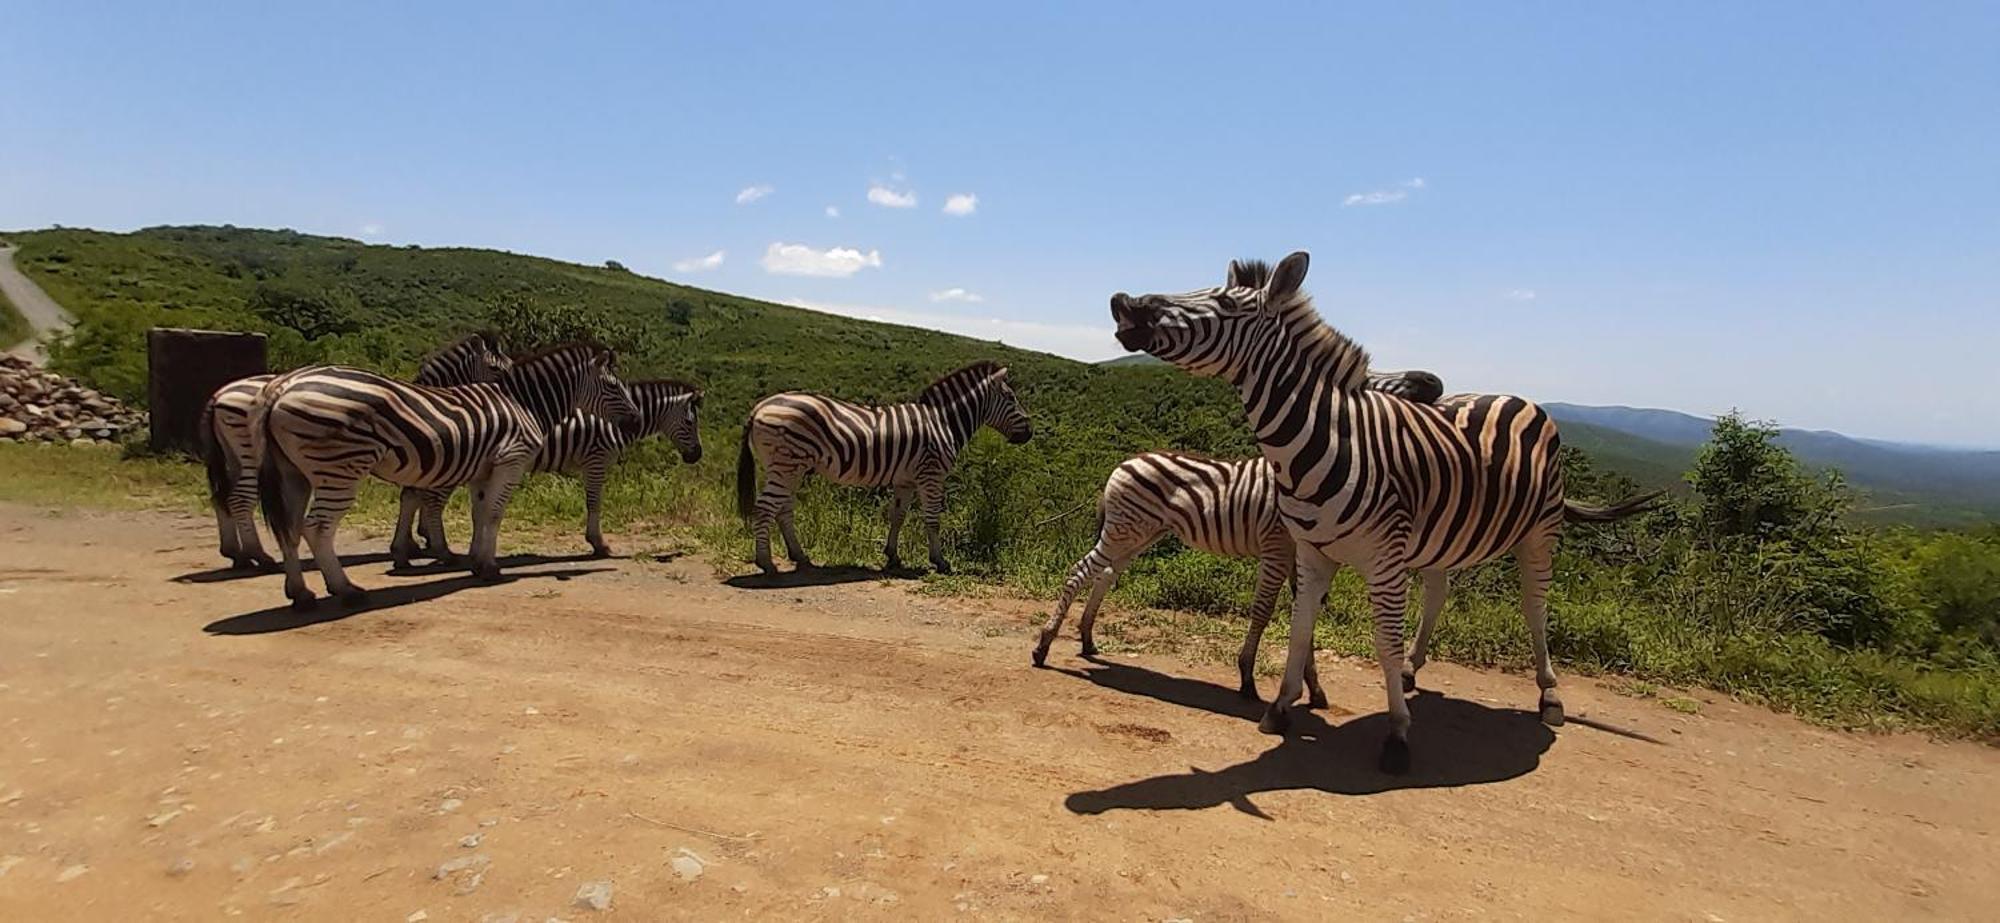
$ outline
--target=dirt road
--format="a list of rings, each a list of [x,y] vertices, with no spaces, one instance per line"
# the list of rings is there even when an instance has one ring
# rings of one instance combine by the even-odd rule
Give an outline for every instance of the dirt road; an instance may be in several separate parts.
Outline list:
[[[1382,723],[1373,666],[1332,660],[1322,668],[1337,709],[1289,743],[1258,735],[1226,665],[1124,657],[1086,664],[1067,643],[1047,671],[1027,666],[1038,605],[926,598],[873,580],[780,589],[726,586],[706,562],[560,561],[517,567],[515,582],[485,588],[448,577],[385,577],[381,562],[354,568],[384,606],[306,625],[280,609],[278,577],[212,581],[209,524],[165,515],[60,513],[0,504],[0,919],[286,919],[379,920],[779,918],[1341,919],[1620,918],[1683,920],[1990,918],[2000,891],[2000,753],[1973,745],[1837,734],[1725,700],[1689,717],[1580,679],[1564,686],[1573,713],[1628,734],[1574,723],[1553,733],[1518,708],[1535,702],[1531,679],[1434,665],[1415,709],[1417,770],[1398,780],[1372,771]],[[609,882],[609,910],[589,909],[596,884]]]
[[[69,330],[75,319],[36,284],[17,269],[13,261],[16,248],[11,245],[0,245],[0,291],[27,321],[32,334],[21,342],[4,350],[5,354],[22,356],[39,365],[46,361],[46,353],[42,340],[46,333]]]

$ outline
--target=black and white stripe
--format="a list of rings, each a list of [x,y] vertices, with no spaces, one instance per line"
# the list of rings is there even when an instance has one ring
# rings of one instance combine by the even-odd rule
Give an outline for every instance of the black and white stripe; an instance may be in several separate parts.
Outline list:
[[[1219,460],[1181,453],[1152,451],[1123,461],[1107,479],[1099,503],[1097,545],[1073,566],[1033,654],[1034,664],[1042,666],[1075,598],[1087,581],[1093,585],[1079,622],[1082,656],[1095,657],[1094,624],[1101,602],[1128,564],[1169,532],[1192,548],[1227,557],[1256,558],[1259,566],[1249,623],[1238,657],[1241,695],[1257,699],[1254,675],[1256,655],[1279,592],[1294,570],[1294,550],[1289,532],[1278,515],[1276,479],[1271,464],[1263,458]],[[1431,372],[1413,371],[1369,374],[1368,388],[1419,402],[1435,401],[1442,393],[1442,381]],[[1304,680],[1311,704],[1318,706],[1327,702],[1311,661],[1307,662]]]
[[[469,485],[474,503],[472,553],[474,574],[497,578],[497,530],[512,491],[553,428],[574,411],[624,421],[636,415],[624,385],[614,376],[614,356],[602,347],[572,344],[520,359],[495,382],[441,388],[404,383],[359,369],[316,366],[277,377],[262,390],[253,412],[252,426],[263,433],[261,493],[266,518],[284,554],[287,594],[298,606],[310,606],[314,596],[304,582],[296,543],[304,536],[330,593],[353,602],[364,593],[345,576],[333,542],[338,523],[353,501],[358,483],[370,475],[407,487],[438,489]]]
[[[611,555],[601,533],[601,496],[610,469],[626,448],[654,435],[665,435],[689,465],[699,461],[702,454],[699,433],[699,412],[704,392],[688,384],[667,379],[626,383],[638,414],[635,419],[621,424],[583,413],[573,413],[553,429],[529,466],[531,472],[563,472],[580,474],[584,483],[586,506],[585,538],[598,556]],[[419,499],[432,556],[448,560],[452,557],[442,529],[442,511],[450,491],[407,489],[391,549],[397,567],[407,567],[416,543],[412,532],[412,494]]]
[[[1555,423],[1539,406],[1518,397],[1471,394],[1426,406],[1365,390],[1369,359],[1362,348],[1323,322],[1301,289],[1309,258],[1296,252],[1275,267],[1232,262],[1226,286],[1176,295],[1112,296],[1111,307],[1122,345],[1157,355],[1194,374],[1222,378],[1237,387],[1265,459],[1273,464],[1279,513],[1295,541],[1297,590],[1285,678],[1260,727],[1276,734],[1288,727],[1286,708],[1299,697],[1317,616],[1338,563],[1356,567],[1368,585],[1391,725],[1382,753],[1384,771],[1403,772],[1409,760],[1402,629],[1409,571],[1424,573],[1427,586],[1447,572],[1512,552],[1520,564],[1524,615],[1533,646],[1544,721],[1561,724],[1562,708],[1547,650],[1545,601],[1556,542],[1566,516],[1581,518],[1630,510],[1589,510],[1565,502]]]
[[[257,498],[256,433],[250,425],[250,415],[259,392],[276,376],[267,374],[243,378],[222,386],[204,405],[199,431],[219,537],[220,553],[239,568],[268,568],[276,565],[262,547],[253,519]],[[418,384],[444,386],[494,381],[511,363],[493,336],[473,333],[447,345],[423,360],[413,381]]]
[[[769,529],[774,520],[783,534],[789,558],[800,568],[811,564],[798,540],[793,521],[794,494],[806,476],[816,473],[838,484],[891,488],[893,495],[887,514],[889,533],[884,551],[890,569],[899,568],[898,538],[903,520],[913,498],[921,504],[932,566],[941,572],[949,572],[937,532],[944,505],[945,481],[963,447],[980,426],[990,426],[1017,445],[1031,437],[1030,423],[1007,379],[1007,369],[993,362],[978,362],[945,376],[926,388],[915,402],[877,406],[858,404],[819,395],[791,392],[766,397],[753,408],[745,429],[738,464],[738,512],[752,523],[758,567],[773,573]],[[760,461],[766,470],[761,490],[757,488],[756,469]]]

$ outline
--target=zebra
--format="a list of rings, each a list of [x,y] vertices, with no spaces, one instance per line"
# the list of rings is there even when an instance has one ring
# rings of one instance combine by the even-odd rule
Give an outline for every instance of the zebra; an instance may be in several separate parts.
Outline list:
[[[201,412],[198,434],[219,535],[219,551],[235,568],[264,570],[276,567],[276,563],[264,550],[252,516],[257,502],[257,464],[250,415],[258,394],[276,375],[265,374],[241,378],[223,385],[206,402]],[[436,386],[491,382],[511,364],[494,335],[478,333],[459,338],[422,361],[413,383]]]
[[[470,484],[473,501],[472,572],[481,579],[498,579],[497,531],[510,495],[551,428],[577,410],[622,422],[637,416],[631,398],[615,374],[615,355],[600,346],[573,343],[520,358],[496,382],[440,388],[407,384],[362,370],[328,366],[310,367],[277,377],[260,392],[251,422],[262,434],[260,492],[264,513],[284,556],[286,593],[297,609],[310,609],[316,600],[304,581],[297,545],[303,535],[330,593],[351,606],[365,602],[365,591],[347,579],[333,542],[338,523],[354,499],[356,485],[370,473],[402,486],[433,488]]]
[[[1110,304],[1119,342],[1129,351],[1145,351],[1198,376],[1222,378],[1237,388],[1265,459],[1272,464],[1280,515],[1294,539],[1296,556],[1291,638],[1283,681],[1259,724],[1264,733],[1286,733],[1289,707],[1300,695],[1315,622],[1338,561],[1357,568],[1367,585],[1374,614],[1374,647],[1383,676],[1391,727],[1378,759],[1381,770],[1396,775],[1409,770],[1409,709],[1404,695],[1402,625],[1410,570],[1423,575],[1427,610],[1442,602],[1444,574],[1512,552],[1519,564],[1523,612],[1533,649],[1542,721],[1553,726],[1563,723],[1563,709],[1546,644],[1546,597],[1557,539],[1565,520],[1605,520],[1641,510],[1654,498],[1638,496],[1606,509],[1565,501],[1556,424],[1540,406],[1516,396],[1457,395],[1432,407],[1364,390],[1368,353],[1322,320],[1302,288],[1310,257],[1297,251],[1272,268],[1257,262],[1232,262],[1224,286],[1173,295],[1113,295]]]
[[[1094,548],[1073,566],[1033,653],[1034,665],[1042,666],[1077,594],[1086,582],[1094,584],[1079,622],[1082,657],[1097,656],[1093,627],[1101,603],[1128,563],[1169,532],[1191,547],[1223,556],[1257,558],[1259,565],[1248,628],[1238,656],[1241,695],[1256,701],[1255,657],[1281,587],[1292,576],[1294,553],[1291,537],[1277,513],[1275,477],[1269,462],[1263,459],[1219,460],[1178,452],[1148,452],[1123,461],[1107,479],[1099,503],[1098,540]],[[1429,371],[1413,371],[1369,374],[1367,388],[1424,404],[1442,396],[1442,380]],[[1324,707],[1328,701],[1310,661],[1303,676],[1311,707]]]
[[[601,493],[610,468],[626,448],[654,434],[665,434],[678,450],[684,463],[696,464],[702,456],[698,416],[704,391],[691,385],[674,380],[652,380],[626,383],[639,415],[636,420],[620,425],[596,416],[574,412],[548,433],[546,441],[529,466],[529,472],[582,472],[586,503],[586,539],[597,557],[608,557],[612,552],[600,534]],[[417,546],[412,527],[414,507],[422,506],[424,535],[432,555],[448,562],[454,558],[442,531],[442,509],[451,491],[405,488],[391,550],[395,567],[406,569]]]
[[[738,463],[738,511],[753,526],[756,565],[766,574],[774,574],[769,531],[774,519],[780,528],[790,558],[799,569],[813,566],[797,538],[793,520],[795,492],[805,477],[816,473],[838,484],[892,488],[893,494],[887,510],[888,536],[884,549],[888,570],[899,570],[898,535],[913,498],[921,504],[931,565],[939,573],[951,572],[938,536],[946,479],[966,443],[980,426],[990,426],[1014,444],[1026,443],[1032,436],[1030,422],[1008,380],[1008,368],[991,361],[979,361],[944,376],[925,388],[914,402],[867,406],[809,393],[787,392],[764,398],[753,407],[743,434]],[[760,460],[766,471],[760,492],[755,481]]]

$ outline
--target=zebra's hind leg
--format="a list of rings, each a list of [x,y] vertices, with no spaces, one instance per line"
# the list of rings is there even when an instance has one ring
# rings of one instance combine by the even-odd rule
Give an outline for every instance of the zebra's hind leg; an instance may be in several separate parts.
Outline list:
[[[339,522],[352,503],[358,481],[343,475],[325,477],[315,486],[311,509],[307,515],[303,532],[329,593],[347,606],[358,606],[366,601],[367,591],[348,578],[339,559],[335,539]]]
[[[236,540],[236,553],[230,556],[235,566],[268,571],[278,564],[264,549],[255,524],[255,515],[260,480],[256,468],[233,459],[232,486],[225,502]]]
[[[945,487],[945,472],[932,465],[919,472],[918,491],[926,532],[929,560],[934,571],[939,574],[950,574],[953,569],[943,553],[940,532],[940,525],[944,507]]]
[[[421,504],[420,494],[417,488],[405,487],[399,492],[398,514],[392,537],[390,548],[393,567],[406,570],[412,566],[412,559],[417,551],[415,529],[418,508]]]
[[[888,533],[884,548],[885,562],[885,570],[894,571],[901,570],[903,566],[899,553],[899,539],[909,506],[914,496],[913,488],[896,487],[886,511],[886,517]]]
[[[495,465],[488,477],[473,482],[472,495],[474,510],[474,534],[471,551],[473,575],[487,582],[497,582],[502,576],[497,560],[497,536],[509,500],[523,473],[523,462],[514,461]]]
[[[764,574],[776,574],[777,569],[772,556],[770,533],[773,523],[778,525],[785,538],[788,555],[799,568],[811,565],[798,541],[792,521],[792,514],[796,490],[804,472],[785,463],[774,461],[766,464],[764,484],[754,504],[751,523],[755,547],[755,562]]]
[[[1427,651],[1436,620],[1445,602],[1448,591],[1448,573],[1443,570],[1434,569],[1421,572],[1423,598],[1421,613],[1409,655],[1405,662],[1402,673],[1402,685],[1405,693],[1416,692],[1416,675],[1427,660]]]
[[[449,567],[461,565],[464,560],[450,548],[443,524],[443,513],[453,488],[422,490],[421,529],[424,539],[423,553],[439,564]]]
[[[303,578],[303,566],[298,547],[303,529],[306,509],[312,493],[310,483],[283,455],[273,458],[276,482],[261,488],[277,494],[277,503],[266,503],[267,518],[282,556],[285,575],[284,589],[294,611],[309,611],[316,606],[316,597]],[[268,447],[268,452],[281,453],[283,449],[275,445]]]
[[[1087,658],[1099,656],[1100,652],[1094,640],[1094,626],[1103,598],[1118,580],[1127,559],[1118,559],[1110,562],[1097,576],[1079,622],[1080,656]]]
[[[595,457],[586,462],[584,477],[586,508],[586,541],[591,547],[593,556],[599,558],[611,557],[612,552],[601,533],[601,504],[603,489],[608,472],[606,459]]]
[[[1258,575],[1252,605],[1248,615],[1249,624],[1239,653],[1238,664],[1240,679],[1239,694],[1252,701],[1259,701],[1254,675],[1257,654],[1280,592],[1292,572],[1292,544],[1285,535],[1269,536],[1260,552]],[[1324,693],[1319,687],[1316,670],[1309,661],[1304,679],[1309,697],[1309,707],[1324,707],[1326,701]]]
[[[1044,666],[1049,651],[1058,634],[1076,595],[1087,580],[1103,571],[1108,565],[1104,542],[1101,537],[1099,543],[1083,558],[1074,564],[1064,583],[1053,613],[1043,627],[1033,654],[1033,661],[1036,667]]]
[[[1541,721],[1548,726],[1562,726],[1565,721],[1564,707],[1557,689],[1558,681],[1549,656],[1546,634],[1547,623],[1546,596],[1552,577],[1552,551],[1545,540],[1538,543],[1525,543],[1515,551],[1520,573],[1523,613],[1534,654],[1537,684],[1540,689],[1539,710]]]

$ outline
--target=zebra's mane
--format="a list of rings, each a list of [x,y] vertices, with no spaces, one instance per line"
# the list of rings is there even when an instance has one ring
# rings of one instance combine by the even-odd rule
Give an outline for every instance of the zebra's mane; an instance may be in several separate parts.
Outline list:
[[[1005,373],[1005,368],[997,362],[989,360],[981,360],[943,376],[924,389],[918,396],[918,402],[929,404],[941,403],[955,394],[976,389],[976,384]]]
[[[421,362],[427,363],[455,353],[476,342],[504,356],[504,351],[499,348],[499,337],[490,331],[476,331],[459,337],[428,354]]]
[[[627,382],[628,389],[634,393],[658,391],[672,397],[688,394],[701,395],[702,389],[687,382],[671,379],[651,379],[649,380]]]
[[[1310,297],[1301,289],[1282,302],[1265,305],[1266,309],[1276,314],[1304,355],[1324,362],[1340,376],[1339,387],[1348,394],[1366,387],[1369,368],[1369,356],[1365,349],[1329,324],[1319,315]],[[1230,276],[1232,283],[1240,287],[1264,288],[1269,282],[1274,271],[1272,266],[1263,260],[1238,260]]]
[[[615,352],[599,343],[588,341],[577,341],[545,347],[516,357],[512,360],[515,369],[549,358],[558,354],[587,352],[592,355],[606,355],[615,358]]]

